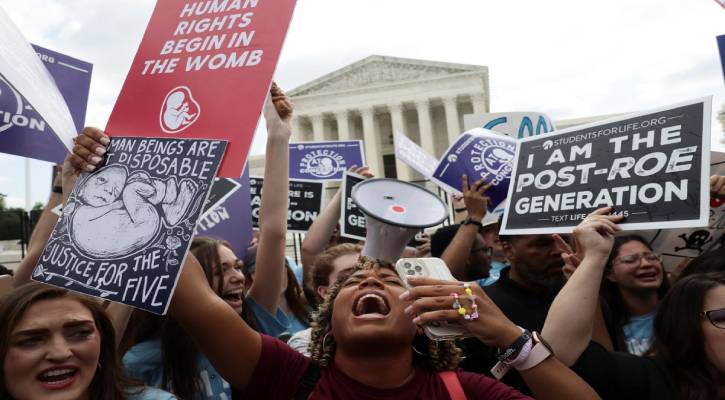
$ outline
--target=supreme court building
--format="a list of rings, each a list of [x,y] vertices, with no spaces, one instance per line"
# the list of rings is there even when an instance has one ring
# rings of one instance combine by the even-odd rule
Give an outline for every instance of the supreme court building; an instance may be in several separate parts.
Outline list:
[[[463,130],[463,115],[468,114],[480,114],[489,112],[489,72],[486,66],[461,64],[373,55],[288,91],[295,106],[292,142],[363,139],[367,164],[377,177],[393,177],[407,181],[423,181],[423,176],[394,158],[393,131],[402,132],[438,159]],[[608,118],[604,116],[555,121],[557,129]],[[262,176],[265,156],[252,156],[250,160],[250,171],[252,176]],[[331,189],[338,185],[327,185]],[[436,187],[429,183],[428,188]]]

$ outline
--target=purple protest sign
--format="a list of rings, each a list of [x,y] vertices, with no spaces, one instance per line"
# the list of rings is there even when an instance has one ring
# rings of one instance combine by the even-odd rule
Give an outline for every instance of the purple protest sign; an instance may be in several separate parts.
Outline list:
[[[209,194],[209,200],[214,204],[209,204],[208,208],[201,216],[196,226],[195,235],[213,237],[226,240],[232,245],[232,249],[237,257],[242,259],[252,239],[253,232],[250,199],[249,168],[245,168],[243,175],[240,179],[217,178]],[[213,198],[217,199],[216,203]]]
[[[717,41],[719,49],[720,55],[721,64],[724,77],[725,77],[725,35],[721,35],[717,37]]]
[[[506,199],[513,166],[511,162],[515,159],[516,139],[501,135],[482,128],[476,128],[461,134],[456,141],[443,155],[431,179],[442,188],[450,193],[461,194],[462,175],[466,173],[471,183],[483,178],[487,183],[492,183],[492,187],[485,193],[491,200],[488,206],[491,212]]]
[[[27,100],[5,77],[0,74],[0,152],[53,162],[58,164],[62,163],[67,153],[66,148],[49,125],[32,106]],[[33,44],[33,48],[53,78],[71,113],[76,131],[80,131],[84,126],[92,68],[92,64],[49,50]]]
[[[365,159],[361,140],[348,141],[302,142],[289,144],[290,168],[289,175],[290,179],[298,179],[332,181],[342,180],[344,171],[355,165],[363,167]]]

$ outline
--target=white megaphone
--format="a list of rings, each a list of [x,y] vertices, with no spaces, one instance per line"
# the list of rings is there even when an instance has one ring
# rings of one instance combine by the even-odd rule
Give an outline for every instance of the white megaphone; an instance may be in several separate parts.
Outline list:
[[[382,260],[394,264],[400,257],[404,250],[406,245],[416,233],[424,228],[441,224],[448,216],[448,211],[444,202],[433,193],[417,185],[411,183],[392,179],[381,178],[362,181],[352,188],[352,199],[366,216],[366,241],[361,255]]]

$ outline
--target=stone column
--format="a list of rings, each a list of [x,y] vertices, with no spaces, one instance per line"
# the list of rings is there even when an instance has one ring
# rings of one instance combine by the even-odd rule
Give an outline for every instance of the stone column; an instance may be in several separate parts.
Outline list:
[[[313,141],[325,141],[324,132],[324,118],[322,114],[317,114],[310,117],[312,122],[313,132]]]
[[[487,113],[487,109],[485,101],[485,97],[483,93],[476,93],[470,95],[473,108],[473,113],[477,115],[483,114]]]
[[[349,125],[348,113],[345,109],[344,111],[340,111],[335,113],[336,118],[337,122],[338,132],[338,140],[343,141],[351,140]]]
[[[432,128],[430,112],[430,103],[428,99],[424,99],[415,101],[418,118],[421,146],[424,150],[436,158]]]
[[[301,115],[297,115],[293,117],[292,124],[292,141],[305,141],[305,133],[303,129],[303,125],[302,123],[305,116]]]
[[[408,134],[405,129],[402,104],[391,104],[389,108],[391,116],[391,122],[394,136],[396,132],[404,134]],[[404,181],[410,181],[412,176],[412,172],[408,166],[396,157],[396,165],[397,179]]]
[[[448,97],[443,99],[446,117],[448,135],[448,139],[449,145],[455,142],[458,136],[461,132],[460,125],[458,118],[457,101],[455,97]]]
[[[375,124],[374,117],[374,110],[371,106],[370,108],[361,109],[360,112],[362,117],[365,155],[367,165],[374,174],[378,177],[384,177],[384,171],[382,159],[380,140]]]

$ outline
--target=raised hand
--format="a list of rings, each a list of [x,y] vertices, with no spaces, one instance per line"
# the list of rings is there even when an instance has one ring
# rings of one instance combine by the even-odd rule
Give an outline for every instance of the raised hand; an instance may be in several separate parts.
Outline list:
[[[464,284],[463,282],[438,280],[424,277],[409,277],[408,282],[412,287],[400,297],[405,300],[411,300],[412,304],[404,311],[414,317],[413,322],[420,325],[443,321],[458,322],[464,327],[469,335],[477,338],[489,346],[503,348],[507,347],[521,335],[521,330],[511,322],[476,283]],[[465,318],[461,311],[461,306],[469,317]]]
[[[100,165],[106,152],[106,147],[110,142],[110,138],[97,128],[87,127],[74,139],[75,143],[72,153],[66,156],[62,169],[61,176],[64,194],[70,194],[81,172],[92,172]]]
[[[291,134],[291,122],[293,111],[293,106],[291,102],[284,92],[273,82],[268,96],[265,102],[263,112],[267,126],[268,135],[282,135],[288,138]]]
[[[622,221],[624,217],[620,215],[608,215],[612,211],[612,207],[604,207],[594,211],[585,218],[573,231],[573,238],[577,254],[580,259],[589,254],[609,256],[614,240],[614,235],[622,229],[616,224]]]
[[[491,184],[484,184],[485,182],[482,178],[469,187],[468,177],[464,174],[462,177],[462,184],[463,200],[468,213],[468,217],[478,221],[482,220],[485,216],[487,212],[487,207],[491,199],[483,194],[491,187]]]

